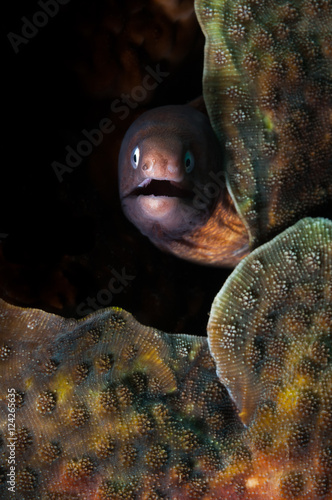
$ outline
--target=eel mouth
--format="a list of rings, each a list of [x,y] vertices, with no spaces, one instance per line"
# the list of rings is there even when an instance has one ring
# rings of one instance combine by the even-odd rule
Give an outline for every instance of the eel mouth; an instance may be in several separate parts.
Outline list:
[[[180,183],[174,181],[164,180],[160,180],[149,178],[139,184],[130,194],[130,196],[139,196],[172,197],[180,198],[193,199],[194,197],[194,192],[188,188],[184,188]]]

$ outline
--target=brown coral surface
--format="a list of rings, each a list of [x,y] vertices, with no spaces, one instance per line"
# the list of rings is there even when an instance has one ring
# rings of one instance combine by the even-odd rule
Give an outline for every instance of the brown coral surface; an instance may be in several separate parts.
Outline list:
[[[1,335],[0,340],[0,430],[1,434],[0,455],[1,464],[0,493],[2,499],[10,499],[14,490],[17,498],[34,499],[91,499],[202,498],[209,489],[209,481],[223,465],[223,456],[243,426],[226,390],[216,377],[215,366],[208,350],[206,339],[184,335],[168,335],[154,329],[140,325],[129,313],[116,308],[103,310],[80,321],[69,320],[37,310],[16,308],[1,301],[0,320]],[[14,469],[13,479],[8,475]]]

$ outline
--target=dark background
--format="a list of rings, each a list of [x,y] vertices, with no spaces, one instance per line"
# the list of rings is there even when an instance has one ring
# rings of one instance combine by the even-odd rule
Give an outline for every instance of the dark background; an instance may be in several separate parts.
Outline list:
[[[36,12],[43,10],[36,0],[7,2],[2,8],[1,22],[3,54],[2,90],[3,94],[1,145],[2,156],[0,210],[0,296],[10,303],[39,308],[65,316],[79,317],[87,298],[104,297],[105,306],[120,306],[132,313],[141,322],[168,331],[204,335],[211,303],[229,271],[191,264],[158,251],[121,213],[117,188],[117,157],[122,138],[130,123],[144,110],[164,104],[186,103],[201,94],[204,39],[194,15],[192,1],[174,3],[148,2],[69,0],[66,5],[59,5],[59,12],[27,42],[19,44],[16,54],[7,36],[9,32],[22,36],[23,16],[32,21]],[[65,163],[66,146],[76,147],[83,138],[82,131],[98,128],[100,120],[107,117],[115,123],[115,129],[70,173],[64,173],[60,183],[51,162]],[[133,110],[125,121],[110,111],[111,103],[140,84],[146,73],[146,65],[154,68],[158,65],[171,74]],[[109,299],[99,291],[107,288],[113,269],[120,273],[124,269],[132,277],[122,291]],[[92,310],[103,306],[98,300]]]

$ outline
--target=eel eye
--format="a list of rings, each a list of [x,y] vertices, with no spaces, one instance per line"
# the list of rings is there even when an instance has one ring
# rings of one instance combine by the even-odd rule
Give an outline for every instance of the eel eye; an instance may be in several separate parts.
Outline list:
[[[184,161],[185,167],[185,171],[188,173],[192,172],[192,171],[194,167],[194,158],[193,154],[189,151],[187,151],[185,155]]]
[[[136,146],[132,152],[131,157],[131,163],[133,168],[135,169],[137,168],[139,163],[140,151],[138,145],[137,148]]]

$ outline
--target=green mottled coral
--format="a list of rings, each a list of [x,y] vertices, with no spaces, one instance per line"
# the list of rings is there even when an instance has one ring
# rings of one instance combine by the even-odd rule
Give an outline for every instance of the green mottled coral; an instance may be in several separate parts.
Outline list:
[[[196,0],[196,11],[202,28],[206,37],[203,91],[211,122],[221,142],[226,144],[226,164],[229,187],[235,203],[249,230],[252,247],[256,247],[312,211],[332,200],[332,38],[331,34],[332,16],[332,5],[330,0],[300,0],[275,2],[270,0]]]
[[[3,500],[11,499],[7,483],[10,431],[8,427],[9,390],[15,389],[15,464],[17,498],[52,500],[77,499],[116,500],[221,500],[307,500],[332,500],[332,222],[322,219],[304,219],[246,257],[229,278],[213,303],[208,327],[209,343],[216,365],[211,357],[206,339],[165,333],[139,324],[129,313],[116,308],[106,309],[79,321],[64,319],[38,310],[18,308],[0,301],[0,495]]]
[[[99,312],[81,321],[68,320],[33,309],[22,309],[0,302],[0,437],[0,495],[3,500],[11,498],[5,476],[9,470],[7,445],[11,443],[8,427],[8,389],[15,389],[16,395],[15,443],[16,465],[16,493],[18,498],[31,499],[65,499],[69,498],[124,499],[171,498],[200,498],[209,490],[208,481],[222,466],[225,452],[219,443],[230,443],[242,426],[227,392],[216,377],[215,366],[209,354],[206,339],[182,335],[168,335],[154,329],[142,326],[127,312],[114,308]]]
[[[253,252],[238,266],[214,300],[208,327],[209,343],[221,381],[228,387],[240,410],[240,416],[249,426],[242,438],[252,453],[252,470],[246,484],[262,498],[284,499],[297,498],[314,500],[332,498],[332,239],[332,222],[325,219],[303,219],[268,243]]]

